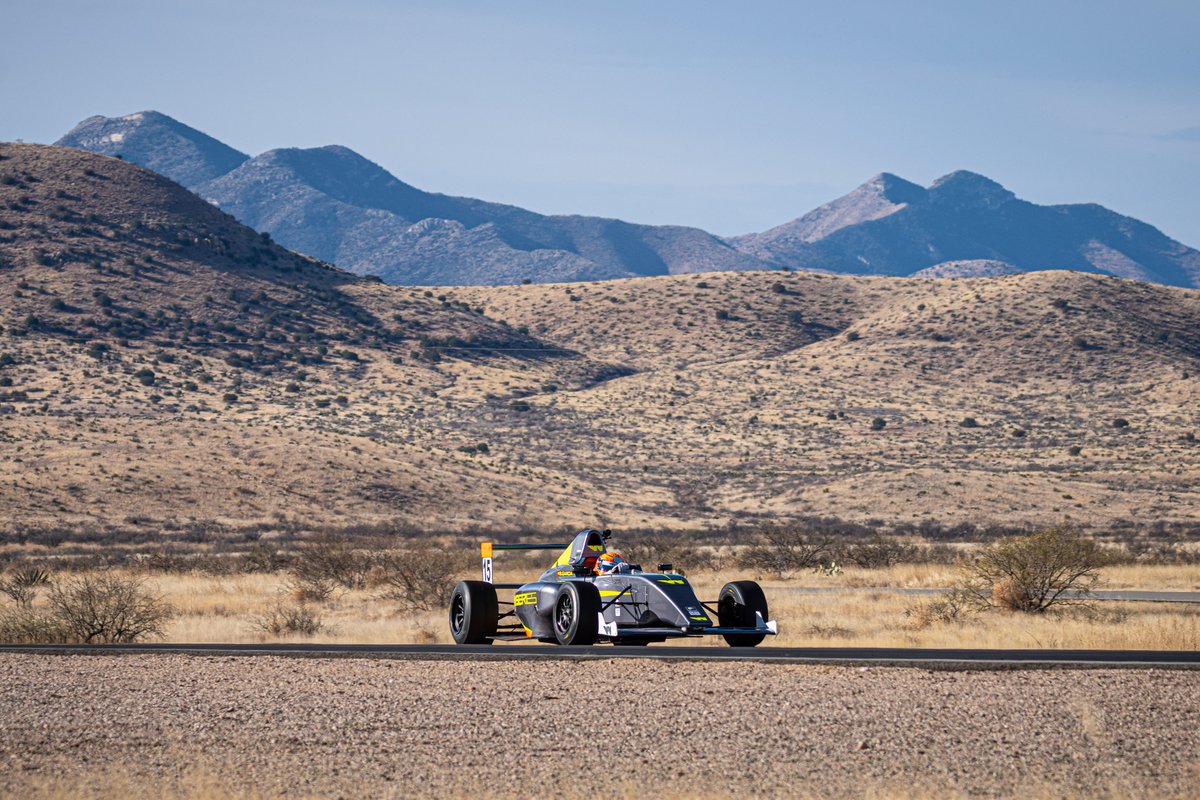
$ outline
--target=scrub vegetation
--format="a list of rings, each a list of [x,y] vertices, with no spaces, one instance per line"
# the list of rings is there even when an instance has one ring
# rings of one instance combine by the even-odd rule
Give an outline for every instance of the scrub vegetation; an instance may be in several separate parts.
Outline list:
[[[1200,647],[1200,605],[1087,600],[1078,590],[1089,588],[1200,591],[1200,555],[1192,545],[1140,549],[1115,540],[1100,545],[1069,530],[1056,529],[968,544],[869,535],[858,539],[794,528],[784,533],[731,532],[724,536],[683,537],[662,532],[627,532],[613,541],[628,559],[649,568],[668,562],[686,573],[702,599],[713,599],[724,581],[750,577],[762,582],[782,634],[770,643],[783,645],[1189,649]],[[124,550],[96,548],[90,553],[38,546],[5,550],[2,586],[9,587],[42,575],[32,594],[8,594],[0,609],[0,635],[10,641],[86,641],[85,627],[59,628],[77,606],[92,608],[94,598],[124,599],[134,619],[142,612],[154,624],[105,630],[96,641],[160,638],[171,641],[449,642],[444,603],[455,580],[477,577],[479,532],[446,535],[418,534],[409,529],[378,529],[351,534],[330,532],[223,547],[196,545],[190,550],[149,545]],[[506,553],[496,564],[498,582],[518,582],[533,578],[547,565],[546,553]],[[793,560],[797,541],[821,550],[801,567]]]

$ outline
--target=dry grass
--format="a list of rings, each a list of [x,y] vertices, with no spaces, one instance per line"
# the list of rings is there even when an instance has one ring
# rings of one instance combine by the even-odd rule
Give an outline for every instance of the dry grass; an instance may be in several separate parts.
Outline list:
[[[946,587],[954,572],[944,567],[899,565],[885,570],[859,570],[852,567],[833,577],[807,573],[791,581],[762,581],[781,633],[767,644],[783,646],[932,647],[1146,649],[1200,649],[1200,607],[1189,604],[1101,602],[1092,610],[1074,608],[1038,615],[976,610],[953,622],[922,619],[919,608],[936,597],[873,592],[864,587]],[[271,637],[256,622],[280,602],[291,603],[291,577],[284,573],[214,577],[187,573],[148,576],[146,585],[172,605],[178,613],[165,629],[167,642],[226,642],[289,641],[383,643],[450,643],[444,611],[408,612],[384,595],[385,589],[342,590],[326,602],[311,606],[325,627],[314,636],[290,635]],[[1148,590],[1193,589],[1196,566],[1112,568],[1110,577],[1124,587]],[[714,599],[724,581],[736,576],[725,570],[690,574],[700,599]],[[529,579],[532,570],[509,563],[496,577],[501,581]],[[686,640],[686,644],[724,645],[720,639]]]
[[[781,634],[768,643],[781,646],[821,646],[967,648],[1060,648],[1200,650],[1200,606],[1185,604],[1139,603],[1108,601],[1096,604],[1094,611],[1075,608],[1035,615],[996,611],[975,611],[959,622],[920,624],[913,612],[936,597],[901,595],[864,589],[873,577],[877,586],[946,587],[955,573],[941,568],[927,572],[918,565],[900,565],[889,570],[848,570],[841,577],[810,577],[802,582],[762,581],[773,615],[779,623]],[[1151,590],[1180,583],[1178,572],[1191,569],[1183,567],[1142,568],[1143,581],[1136,588]],[[715,597],[726,576],[703,574],[690,576],[702,600]],[[705,639],[699,643],[721,646],[723,642]]]

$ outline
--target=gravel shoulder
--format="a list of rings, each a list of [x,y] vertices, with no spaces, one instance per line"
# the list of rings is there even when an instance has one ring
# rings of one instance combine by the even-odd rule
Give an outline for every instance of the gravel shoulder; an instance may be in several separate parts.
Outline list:
[[[547,789],[557,796],[724,796],[747,793],[802,797],[887,797],[952,796],[1196,797],[1200,790],[1200,672],[1160,670],[1053,670],[972,672],[651,661],[541,662],[425,661],[157,655],[115,657],[0,654],[0,797],[173,796],[519,797]]]

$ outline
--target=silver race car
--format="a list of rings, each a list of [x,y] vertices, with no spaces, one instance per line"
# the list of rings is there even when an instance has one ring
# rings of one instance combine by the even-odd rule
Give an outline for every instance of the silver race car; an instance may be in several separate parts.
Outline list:
[[[642,645],[679,637],[720,635],[733,647],[753,647],[777,632],[776,622],[769,620],[768,605],[761,587],[751,580],[726,583],[713,603],[698,600],[688,580],[668,564],[660,564],[657,572],[646,572],[638,565],[621,562],[606,574],[597,574],[597,564],[606,558],[609,531],[587,529],[576,535],[570,544],[515,544],[481,543],[483,581],[459,581],[450,596],[449,619],[452,636],[458,644],[485,644],[495,640],[530,638],[567,645],[590,645],[602,640],[621,645]],[[535,581],[523,584],[495,584],[492,579],[493,556],[496,552],[514,550],[562,550],[560,557]],[[514,590],[512,601],[501,601],[496,590]]]

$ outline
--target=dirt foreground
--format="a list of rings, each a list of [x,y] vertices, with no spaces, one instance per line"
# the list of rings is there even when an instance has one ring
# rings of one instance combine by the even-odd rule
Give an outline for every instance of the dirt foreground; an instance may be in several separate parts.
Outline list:
[[[264,657],[122,656],[53,656],[2,654],[0,658],[0,797],[132,796],[381,797],[677,796],[720,797],[742,794],[809,797],[1196,797],[1200,793],[1200,672],[1147,670],[949,672],[924,670],[616,660],[603,662],[427,661]]]

